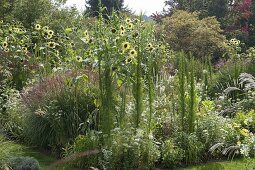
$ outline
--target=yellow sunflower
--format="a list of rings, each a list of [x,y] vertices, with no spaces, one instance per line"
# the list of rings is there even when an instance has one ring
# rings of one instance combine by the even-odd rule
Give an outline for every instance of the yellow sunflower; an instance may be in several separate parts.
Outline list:
[[[3,49],[4,48],[7,48],[8,46],[8,44],[5,40],[2,44]]]
[[[83,60],[81,56],[76,56],[76,61],[78,62],[82,62]]]
[[[51,39],[52,37],[52,35],[48,34],[46,35],[46,39]]]
[[[128,28],[131,29],[133,29],[133,24],[131,22],[129,25],[128,23]]]
[[[135,49],[131,49],[129,52],[129,56],[132,57],[136,57],[137,55],[137,53]]]
[[[147,50],[152,51],[154,49],[152,44],[150,43],[148,43],[146,48]]]
[[[53,37],[54,31],[52,30],[48,30],[47,33],[48,31],[48,35],[52,35]]]
[[[4,51],[5,52],[9,52],[9,48],[5,48]]]
[[[23,45],[21,44],[24,44],[24,40],[20,40],[19,43],[19,44]]]
[[[131,19],[130,18],[126,18],[125,22],[129,24],[130,22],[131,24]]]
[[[122,43],[122,49],[123,51],[127,51],[130,47],[130,43],[126,42]]]
[[[44,26],[42,29],[45,31],[48,31],[49,29],[49,27],[48,26]]]
[[[125,27],[122,25],[120,25],[120,30],[125,31]]]
[[[127,59],[126,57],[125,63],[128,64],[132,62],[133,60],[133,58],[132,57],[128,57]]]
[[[40,24],[36,24],[35,27],[36,30],[40,30],[41,29],[41,25]]]
[[[47,46],[49,46],[47,47],[52,49],[56,47],[56,46],[55,42],[48,42]]]
[[[125,31],[120,31],[120,35],[123,36],[125,35]]]

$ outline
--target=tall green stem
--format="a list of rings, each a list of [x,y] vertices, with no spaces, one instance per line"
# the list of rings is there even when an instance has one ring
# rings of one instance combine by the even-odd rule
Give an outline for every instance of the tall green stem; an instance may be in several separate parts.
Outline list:
[[[185,101],[185,67],[184,69],[185,65],[184,52],[181,52],[179,55],[180,59],[179,68],[179,77],[178,75],[179,79],[179,105],[181,120],[181,127],[183,131],[185,129],[184,124],[185,110],[186,112]]]
[[[195,93],[195,85],[194,68],[194,60],[192,59],[190,63],[191,63],[190,74],[190,91],[189,96],[190,94],[189,110],[189,133],[191,133],[194,131],[194,127],[195,113],[195,109],[194,111],[195,105],[195,99],[196,101],[195,96],[196,98]]]

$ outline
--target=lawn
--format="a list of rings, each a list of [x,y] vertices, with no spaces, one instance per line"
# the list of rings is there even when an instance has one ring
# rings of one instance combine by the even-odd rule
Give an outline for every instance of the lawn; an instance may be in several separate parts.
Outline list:
[[[199,165],[183,168],[177,169],[180,170],[250,170],[255,168],[255,158],[248,160],[243,159],[239,159],[231,161],[227,161],[211,162]],[[50,156],[48,155],[35,150],[34,149],[26,148],[24,151],[24,155],[26,156],[30,156],[35,158],[39,161],[41,169],[42,170],[46,170],[48,166],[58,159],[54,158],[56,157]],[[74,168],[62,167],[58,167],[59,170],[61,169],[68,170],[78,170],[80,169]]]
[[[214,162],[206,163],[201,165],[193,166],[185,168],[179,169],[180,170],[251,170],[255,168],[255,160],[254,158],[250,160],[246,160],[242,159],[240,160],[226,161]]]

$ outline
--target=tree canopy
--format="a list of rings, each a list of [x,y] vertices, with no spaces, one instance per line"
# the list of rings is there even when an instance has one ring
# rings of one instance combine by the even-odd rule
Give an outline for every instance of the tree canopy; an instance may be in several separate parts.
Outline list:
[[[113,10],[122,11],[124,8],[124,0],[101,0],[101,5],[104,7],[106,7],[106,11],[108,12],[106,12],[109,16]],[[88,13],[93,16],[98,16],[99,9],[100,3],[100,1],[98,0],[86,0],[86,13]]]

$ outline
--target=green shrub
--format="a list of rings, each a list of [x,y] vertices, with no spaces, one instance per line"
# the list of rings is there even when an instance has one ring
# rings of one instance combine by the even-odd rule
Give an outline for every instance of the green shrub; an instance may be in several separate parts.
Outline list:
[[[35,158],[31,157],[15,157],[17,158],[13,158],[8,161],[8,165],[11,169],[18,170],[39,170],[39,163]]]
[[[1,124],[0,126],[4,134],[8,137],[14,139],[23,139],[23,134],[24,120],[26,113],[28,110],[24,105],[22,102],[21,97],[19,91],[13,89],[7,88],[5,90],[5,94],[4,94],[6,97],[4,102],[3,101],[3,98],[0,97],[0,102],[2,102],[4,103],[3,105],[4,109],[5,107],[4,111],[0,112],[0,116],[1,116],[0,120]]]
[[[46,78],[42,83],[33,85],[30,89],[28,88],[23,94],[23,100],[31,111],[28,114],[25,119],[25,123],[24,132],[27,140],[34,145],[44,147],[50,147],[58,151],[66,144],[74,139],[78,134],[83,133],[94,126],[95,126],[92,113],[96,108],[94,104],[95,93],[89,84],[84,80],[82,80],[83,76],[71,77],[75,75],[65,73],[65,75],[60,75],[53,77]]]
[[[249,130],[250,131],[254,133],[255,131],[255,110],[250,110],[250,111],[246,113],[246,112],[241,111],[237,112],[234,118],[235,123],[239,124],[242,127]]]
[[[200,20],[197,12],[190,13],[186,11],[176,10],[171,17],[166,17],[163,21],[164,27],[165,25],[164,32],[166,35],[166,39],[172,49],[177,51],[184,50],[186,53],[191,52],[196,56],[201,58],[212,54],[220,51],[224,51],[224,46],[223,44],[226,40],[225,36],[221,34],[222,30],[220,29],[220,25],[218,21],[217,21],[215,17],[208,17]]]
[[[184,159],[186,164],[198,163],[199,162],[202,160],[202,156],[204,148],[205,147],[203,143],[199,141],[197,136],[194,133],[188,134],[184,132],[179,132],[176,137],[175,140],[176,146],[184,150]]]
[[[154,165],[158,159],[160,155],[159,147],[155,142],[152,136],[146,136],[142,129],[137,129],[136,135],[132,129],[119,129],[117,128],[113,130],[112,137],[112,143],[102,149],[102,158],[100,159],[100,163],[103,168],[112,169],[122,169],[126,170],[137,169],[148,169]]]
[[[169,139],[164,142],[161,148],[161,153],[163,166],[167,168],[173,168],[177,166],[181,165],[182,162],[184,158],[184,150],[180,148],[175,145],[172,139]]]
[[[69,144],[67,147],[66,152],[66,156],[74,154],[78,154],[83,152],[95,149],[99,149],[99,139],[95,134],[91,133],[90,133],[86,135],[79,135],[75,140],[73,144]],[[81,158],[71,161],[73,162],[71,163],[80,168],[87,169],[92,166],[93,167],[97,167],[98,163],[98,155],[92,155],[92,156]]]
[[[202,116],[200,116],[197,123],[196,134],[197,137],[199,142],[203,143],[204,146],[203,151],[205,158],[208,157],[207,153],[211,146],[212,146],[217,143],[224,142],[228,135],[229,135],[227,130],[228,130],[227,124],[231,122],[227,119],[214,113],[207,113],[206,115]]]

